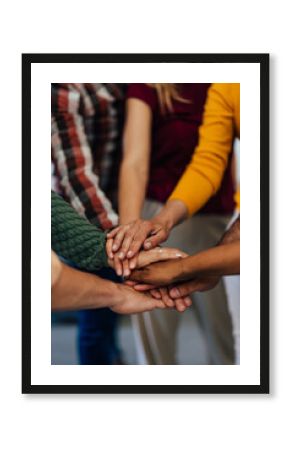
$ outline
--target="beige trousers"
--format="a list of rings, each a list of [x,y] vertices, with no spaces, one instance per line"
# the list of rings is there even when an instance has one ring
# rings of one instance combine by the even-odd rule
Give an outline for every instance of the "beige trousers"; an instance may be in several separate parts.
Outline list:
[[[227,295],[229,312],[232,320],[233,335],[235,352],[235,364],[240,365],[240,275],[235,275],[237,276],[232,276],[224,277],[224,282]]]
[[[192,296],[194,309],[206,341],[209,358],[208,364],[234,364],[234,348],[231,321],[228,310],[226,294],[222,280],[214,289],[203,293],[196,293]],[[136,339],[137,355],[139,364],[176,364],[176,354],[177,332],[180,313],[170,310],[156,310],[151,312],[132,316],[134,334]],[[164,245],[170,247],[175,247],[192,254],[215,245],[222,235],[230,218],[219,215],[196,215],[174,228],[171,233],[169,238]],[[147,219],[155,215],[161,208],[163,204],[146,199],[144,206],[142,216]]]
[[[235,364],[240,365],[240,274],[235,276],[230,276],[224,277],[224,281],[228,302],[229,311],[231,316],[232,322],[233,334],[235,353]],[[239,211],[234,213],[234,214],[227,227],[229,228],[239,215]]]

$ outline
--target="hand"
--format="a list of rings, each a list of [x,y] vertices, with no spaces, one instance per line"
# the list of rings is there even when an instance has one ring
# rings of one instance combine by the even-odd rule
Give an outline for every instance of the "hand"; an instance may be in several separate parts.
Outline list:
[[[192,305],[192,301],[190,297],[186,295],[187,296],[181,297],[175,297],[174,300],[170,297],[169,292],[169,288],[165,287],[161,288],[157,288],[151,285],[138,284],[138,283],[129,280],[124,283],[129,286],[134,287],[134,289],[140,292],[144,292],[149,291],[151,296],[157,299],[161,299],[168,308],[175,308],[179,312],[183,312]]]
[[[163,247],[157,247],[147,251],[142,251],[138,254],[136,268],[140,269],[151,264],[156,262],[172,260],[184,258],[188,256],[185,252],[175,248]]]
[[[151,311],[156,308],[165,310],[166,306],[162,299],[153,297],[148,293],[140,293],[136,291],[132,288],[128,286],[122,285],[118,285],[119,293],[121,295],[117,295],[117,299],[114,304],[110,306],[110,309],[117,313],[122,314],[130,314],[141,313]]]
[[[218,283],[221,277],[215,276],[210,276],[212,277],[197,278],[193,280],[179,284],[173,287],[169,290],[169,294],[172,299],[180,298],[194,292],[201,292],[209,290],[214,288]]]
[[[117,253],[118,257],[122,260],[126,258],[130,259],[137,255],[138,251],[144,246],[144,249],[148,250],[155,247],[159,244],[167,239],[169,234],[169,229],[160,222],[153,221],[155,220],[144,220],[138,219],[128,224],[119,226],[107,234],[107,239],[114,239],[111,248],[111,255],[108,256],[112,258],[114,253]],[[150,239],[146,240],[147,239],[150,235]]]
[[[126,277],[130,275],[132,269],[136,268],[141,268],[148,265],[158,261],[166,261],[172,259],[185,258],[187,254],[177,249],[173,248],[165,248],[158,247],[151,250],[146,251],[142,251],[135,257],[130,260],[126,259],[121,261],[116,254],[111,260],[109,257],[109,265],[114,268],[118,275],[122,275]],[[108,239],[106,246],[108,256],[110,253],[110,248],[112,244],[112,239]]]
[[[176,297],[173,302],[173,300],[170,296],[169,293],[169,289],[168,287],[156,288],[152,289],[152,285],[151,287],[150,294],[155,298],[160,298],[168,308],[172,308],[174,307],[177,311],[181,313],[185,311],[186,309],[192,305],[192,301],[190,297],[188,295],[183,297]],[[145,286],[143,285],[136,285],[135,289],[139,291],[139,292],[143,290]]]
[[[180,258],[174,261],[160,262],[154,263],[145,267],[138,269],[134,270],[130,276],[130,280],[136,281],[153,285],[158,286],[166,286],[171,285],[178,281],[178,277],[182,274],[182,259],[184,258]]]

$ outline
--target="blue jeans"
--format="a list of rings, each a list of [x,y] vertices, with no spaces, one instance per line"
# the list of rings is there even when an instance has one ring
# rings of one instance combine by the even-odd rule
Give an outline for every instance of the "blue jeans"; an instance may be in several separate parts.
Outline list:
[[[120,351],[117,342],[117,337],[116,335],[119,315],[107,308],[101,308],[103,309],[89,310],[85,310],[79,311],[78,316],[79,329],[78,332],[78,343],[79,363],[82,365],[110,365],[115,363],[120,357]],[[96,275],[114,282],[120,282],[120,279],[111,268],[106,268],[95,273]]]

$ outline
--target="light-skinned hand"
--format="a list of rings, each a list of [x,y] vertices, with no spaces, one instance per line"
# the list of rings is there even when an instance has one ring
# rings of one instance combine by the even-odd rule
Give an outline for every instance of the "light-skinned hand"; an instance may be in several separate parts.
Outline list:
[[[149,285],[139,284],[135,282],[129,280],[124,283],[132,287],[137,291],[142,292],[150,292],[151,296],[157,299],[161,299],[168,308],[175,308],[179,312],[183,312],[192,305],[192,299],[187,295],[183,296],[176,296],[173,298],[170,297],[169,292],[170,287],[164,287],[160,288]]]
[[[124,285],[118,285],[120,295],[116,296],[116,299],[113,304],[109,306],[114,312],[121,314],[130,314],[141,313],[151,311],[157,308],[160,309],[165,309],[166,305],[162,299],[158,299],[152,296],[149,292],[145,293],[141,293],[136,291],[131,287]]]
[[[175,248],[157,247],[151,250],[146,251],[141,251],[137,256],[132,259],[128,260],[127,258],[123,260],[119,259],[118,255],[112,253],[111,251],[113,240],[108,238],[106,245],[106,250],[107,252],[109,265],[113,268],[119,276],[128,277],[134,268],[138,268],[140,269],[155,262],[160,261],[165,261],[175,259],[183,258],[187,256],[187,254]]]
[[[154,221],[154,219],[150,220],[145,220],[139,219],[127,224],[118,226],[107,234],[107,239],[114,239],[110,249],[112,253],[117,254],[120,260],[130,259],[137,255],[142,247],[146,250],[152,249],[167,239],[170,231],[161,223]],[[148,237],[151,241],[145,242]]]

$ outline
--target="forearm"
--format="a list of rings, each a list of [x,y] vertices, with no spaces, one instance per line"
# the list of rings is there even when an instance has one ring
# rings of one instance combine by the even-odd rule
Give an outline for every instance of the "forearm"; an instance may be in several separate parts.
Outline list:
[[[157,215],[153,219],[154,222],[160,223],[165,226],[165,228],[169,231],[188,217],[188,210],[186,206],[182,201],[178,200],[169,200]]]
[[[216,191],[213,186],[211,182],[205,175],[195,168],[195,164],[191,163],[184,173],[182,177],[175,188],[168,201],[180,201],[185,205],[188,212],[188,215],[192,215],[198,212],[210,199],[214,195]],[[196,187],[196,191],[192,189],[193,183]],[[223,172],[221,172],[221,181]]]
[[[240,274],[240,216],[225,233],[217,246],[188,257],[180,261],[179,268],[176,262],[177,276],[176,281],[188,280],[198,276],[218,276]]]
[[[209,276],[214,275],[218,276],[240,274],[240,217],[239,217],[225,233],[219,244],[215,247],[201,252],[184,259],[182,263],[185,279],[187,280],[195,276]]]
[[[152,114],[148,105],[142,101],[131,97],[126,103],[126,120],[124,128],[123,145],[123,156],[120,174],[119,191],[120,224],[126,224],[134,221],[140,218],[146,192],[149,170],[149,164],[151,145],[151,132]]]
[[[231,91],[232,93],[231,84],[223,83],[219,84],[213,84],[209,90],[203,118],[203,122],[199,130],[199,143],[188,166],[171,195],[169,199],[182,200],[186,205],[190,215],[196,213],[218,190],[221,184],[224,172],[227,166],[229,154],[231,153],[234,132],[233,121],[233,116],[234,112]]]
[[[156,286],[169,285],[182,282],[200,277],[231,275],[238,274],[240,257],[239,240],[234,243],[222,246],[218,246],[191,256],[177,260],[165,262],[155,263],[138,270],[133,271],[130,277],[131,280],[151,284]]]
[[[148,177],[147,170],[139,166],[140,165],[124,161],[121,166],[119,186],[119,221],[121,225],[129,223],[140,218],[145,197],[147,183]]]
[[[240,241],[240,216],[239,216],[230,227],[224,234],[221,240],[219,245],[226,245],[233,242],[238,241]]]
[[[222,276],[240,274],[240,245],[239,240],[225,245],[221,245],[204,251],[192,256],[185,258],[180,261],[180,267],[178,278],[174,281],[186,281],[198,276]]]
[[[81,272],[62,263],[62,269],[61,274],[58,280],[51,289],[52,297],[52,310],[56,311],[61,310],[73,310],[97,308],[109,307],[113,305],[120,295],[119,288],[115,283],[103,279],[91,274]]]
[[[58,173],[60,183],[63,188],[70,203],[77,211],[95,225],[99,225],[104,229],[108,229],[118,224],[118,216],[114,211],[110,202],[100,187],[99,178],[95,172],[93,164],[92,154],[92,150],[87,139],[82,116],[77,113],[61,112],[63,113],[54,113],[52,120],[52,158]]]
[[[181,264],[185,273],[180,275],[182,277],[184,274],[186,280],[190,279],[196,276],[210,276],[214,275],[218,276],[238,274],[240,273],[240,217],[238,217],[231,226],[224,234],[221,240],[217,246],[184,259]],[[184,278],[178,278],[181,280]]]

